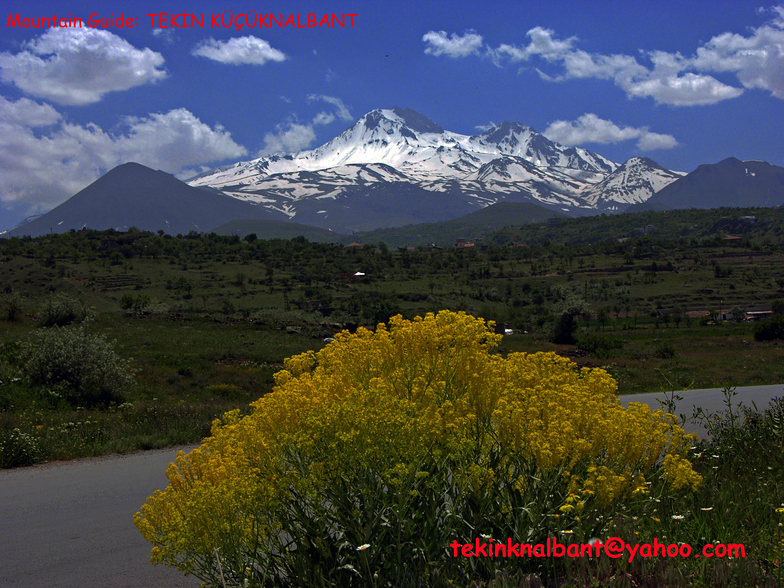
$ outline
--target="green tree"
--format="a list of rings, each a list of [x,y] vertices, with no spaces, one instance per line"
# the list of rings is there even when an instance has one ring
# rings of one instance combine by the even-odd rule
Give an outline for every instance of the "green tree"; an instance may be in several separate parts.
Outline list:
[[[22,296],[17,292],[9,292],[4,295],[2,299],[2,316],[4,320],[11,322],[17,321],[22,312]]]
[[[609,313],[607,307],[602,307],[597,310],[596,317],[602,326],[602,330],[604,330],[604,327],[609,318]]]
[[[673,322],[676,324],[676,328],[678,328],[684,317],[684,313],[681,307],[677,306],[672,309],[671,315]]]
[[[580,317],[586,317],[590,315],[590,308],[584,299],[576,295],[571,291],[564,288],[555,288],[554,293],[558,299],[553,309],[555,320],[552,328],[551,341],[560,344],[575,344],[575,339],[574,334],[578,325],[578,321]]]

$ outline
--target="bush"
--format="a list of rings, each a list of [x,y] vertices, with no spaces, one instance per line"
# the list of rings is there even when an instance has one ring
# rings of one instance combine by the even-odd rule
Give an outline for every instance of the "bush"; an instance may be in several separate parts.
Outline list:
[[[168,312],[168,306],[159,302],[155,299],[151,299],[147,294],[141,294],[134,296],[129,293],[125,293],[121,298],[119,302],[121,308],[128,314],[146,315],[149,314],[163,314]]]
[[[409,322],[397,316],[373,333],[360,327],[353,336],[344,331],[323,349],[291,357],[277,375],[275,390],[252,404],[253,413],[243,418],[234,410],[213,425],[212,436],[186,456],[181,452],[167,471],[170,486],[150,497],[135,518],[135,524],[153,547],[152,560],[177,567],[211,585],[251,586],[280,582],[292,586],[468,585],[467,579],[490,579],[498,568],[552,571],[552,565],[536,558],[486,559],[452,557],[451,541],[472,542],[481,534],[528,543],[569,536],[584,541],[607,532],[614,512],[647,501],[648,482],[674,493],[698,486],[699,478],[684,456],[690,442],[671,416],[636,403],[624,410],[615,396],[617,383],[602,369],[582,369],[552,353],[498,355],[492,352],[502,340],[483,320],[444,310]]]
[[[663,359],[672,359],[676,358],[678,354],[677,350],[673,344],[668,342],[663,342],[658,345],[654,351],[654,355],[658,358]]]
[[[589,334],[578,341],[576,345],[577,348],[588,352],[600,358],[605,359],[609,358],[612,350],[617,349],[622,349],[623,345],[622,341],[601,335]]]
[[[61,395],[72,404],[85,406],[121,399],[123,392],[134,385],[134,374],[129,361],[119,358],[113,350],[113,343],[107,342],[105,337],[86,334],[82,328],[74,329],[56,328],[49,331],[38,331],[20,355],[20,360],[23,372],[34,385],[56,387]]]
[[[39,311],[37,324],[42,327],[65,326],[77,322],[84,322],[92,319],[92,315],[91,311],[87,309],[83,301],[74,298],[64,294],[60,294],[48,300]]]
[[[778,339],[784,339],[784,315],[775,314],[772,318],[755,323],[753,330],[755,340],[760,341],[768,341]]]
[[[0,312],[3,320],[11,322],[18,321],[23,309],[22,302],[22,298],[20,294],[16,292],[11,292],[3,295],[0,307]]]
[[[30,465],[36,462],[40,451],[35,438],[28,434],[21,432],[17,427],[11,431],[0,431],[0,468],[10,468]]]

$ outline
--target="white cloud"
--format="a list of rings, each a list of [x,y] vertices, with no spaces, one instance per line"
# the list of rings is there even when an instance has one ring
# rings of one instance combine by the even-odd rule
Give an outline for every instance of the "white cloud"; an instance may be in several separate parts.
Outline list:
[[[743,89],[726,85],[711,76],[691,73],[687,73],[681,76],[655,77],[639,81],[630,80],[618,83],[627,93],[631,97],[652,97],[657,103],[678,106],[709,105],[728,99],[738,97],[743,93]]]
[[[162,39],[167,45],[171,45],[178,41],[179,37],[175,34],[174,29],[168,28],[155,28],[151,31],[154,37]]]
[[[320,100],[332,105],[335,109],[335,113],[337,117],[344,121],[352,121],[353,117],[341,99],[334,97],[323,95],[310,94],[306,99],[310,102]],[[326,114],[325,112],[320,114]],[[332,120],[334,120],[333,116]]]
[[[528,43],[521,46],[502,44],[497,48],[486,50],[486,54],[499,66],[504,60],[515,63],[538,60],[561,70],[553,73],[534,68],[543,79],[556,82],[571,79],[593,78],[611,80],[631,98],[653,98],[657,103],[676,106],[708,105],[740,96],[746,89],[759,89],[768,91],[777,98],[784,99],[784,6],[777,6],[765,11],[773,15],[769,22],[750,31],[748,36],[732,33],[719,34],[697,48],[696,53],[691,57],[676,53],[654,51],[640,54],[651,62],[649,66],[632,55],[590,53],[577,48],[578,38],[559,39],[553,30],[535,26],[527,32]],[[422,39],[427,42],[426,53],[457,58],[479,53],[482,46],[482,37],[472,31],[462,37],[431,31]],[[732,73],[737,77],[740,86],[730,85],[714,77],[712,73]]]
[[[542,78],[552,81],[592,78],[613,80],[630,97],[651,97],[658,103],[676,106],[705,105],[736,97],[743,93],[742,89],[729,86],[708,75],[682,72],[693,68],[691,61],[679,55],[659,51],[648,54],[653,66],[652,70],[639,63],[635,57],[621,54],[604,55],[588,53],[573,46],[576,39],[572,38],[562,41],[555,38],[553,31],[538,27],[529,31],[530,44],[524,48],[499,48],[497,54],[507,54],[512,61],[527,60],[537,55],[549,63],[562,65],[564,73],[553,76],[537,70]]]
[[[286,54],[274,48],[265,40],[252,36],[230,38],[228,41],[219,41],[211,38],[201,42],[193,49],[192,54],[196,56],[200,56],[226,64],[247,64],[262,65],[270,61],[281,62],[286,59]]]
[[[477,34],[473,31],[468,31],[462,36],[454,34],[448,37],[446,31],[430,31],[424,35],[422,40],[426,43],[425,53],[437,56],[445,55],[449,57],[456,58],[465,57],[470,55],[479,53],[483,45],[483,37]]]
[[[289,122],[277,125],[275,133],[267,133],[264,137],[264,145],[258,152],[257,157],[275,154],[294,153],[310,147],[316,138],[315,131],[311,125],[305,125],[294,122]]]
[[[180,108],[164,113],[153,113],[144,118],[127,117],[124,122],[128,129],[127,133],[118,137],[113,137],[112,145],[116,157],[123,161],[135,161],[151,167],[162,168],[175,171],[185,167],[208,162],[240,157],[248,153],[246,149],[233,141],[229,133],[220,124],[212,128],[199,120],[196,116],[186,109]]]
[[[0,95],[0,122],[27,126],[32,127],[50,126],[55,124],[61,119],[61,115],[51,105],[45,104],[39,104],[26,98],[22,98],[15,102],[11,102],[4,97]]]
[[[113,167],[131,161],[176,174],[186,169],[245,155],[247,151],[232,140],[230,134],[218,125],[212,128],[187,110],[179,109],[138,118],[129,117],[122,120],[118,132],[108,133],[93,123],[83,126],[64,122],[57,111],[25,99],[13,102],[0,97],[0,200],[5,204],[23,205],[29,214],[46,211],[73,195]],[[54,126],[42,133],[34,132],[28,114],[40,126]]]
[[[483,133],[497,126],[494,122],[490,121],[488,124],[482,125],[476,125],[475,128]]]
[[[276,126],[275,132],[265,134],[263,147],[257,152],[257,157],[261,157],[274,154],[294,153],[311,147],[316,138],[315,125],[327,125],[338,119],[349,122],[354,119],[348,108],[340,98],[325,95],[311,94],[307,96],[307,102],[322,101],[334,107],[334,112],[322,111],[315,115],[310,124],[299,123],[294,116],[289,120]]]
[[[770,23],[755,29],[749,37],[731,33],[725,33],[712,38],[709,42],[698,49],[696,55],[689,63],[696,69],[702,71],[727,72],[735,73],[743,86],[750,89],[761,89],[769,91],[778,98],[784,99],[784,7],[774,7],[776,16]]]
[[[650,151],[662,149],[670,149],[678,146],[678,143],[674,136],[666,134],[661,134],[652,132],[645,130],[638,140],[637,147],[642,151]]]
[[[163,56],[149,49],[137,49],[123,39],[107,31],[88,28],[52,28],[39,37],[26,43],[23,51],[16,54],[5,52],[0,55],[0,79],[6,83],[12,83],[29,94],[65,105],[83,105],[98,102],[108,92],[126,90],[136,86],[158,81],[166,77],[166,72],[162,68],[164,61]]]
[[[647,127],[621,127],[611,121],[603,119],[592,113],[586,113],[574,121],[557,120],[551,123],[543,133],[548,138],[559,143],[570,146],[591,143],[602,144],[617,143],[629,140],[637,139],[637,148],[643,151],[672,148],[678,145],[677,140],[671,135],[660,134],[651,132]]]
[[[320,112],[313,118],[312,124],[327,125],[331,123],[335,120],[335,115],[325,112]]]

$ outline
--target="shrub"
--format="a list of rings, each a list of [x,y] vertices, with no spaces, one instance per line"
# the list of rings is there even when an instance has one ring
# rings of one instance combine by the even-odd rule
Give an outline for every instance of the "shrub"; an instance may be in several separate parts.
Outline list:
[[[17,427],[11,431],[0,431],[0,468],[10,468],[30,465],[36,462],[40,451],[35,438],[28,434],[21,432]]]
[[[492,352],[502,340],[483,320],[444,310],[410,322],[396,316],[373,332],[360,328],[353,336],[344,331],[322,350],[290,357],[276,377],[275,390],[252,404],[253,412],[244,418],[235,410],[214,423],[211,437],[186,456],[181,452],[167,471],[169,486],[149,497],[134,522],[153,547],[151,560],[174,566],[212,585],[250,586],[271,582],[294,586],[467,585],[469,579],[491,579],[495,568],[553,569],[535,558],[498,560],[452,557],[451,541],[471,542],[481,534],[528,543],[540,542],[553,535],[585,540],[608,531],[612,514],[646,499],[649,483],[673,493],[695,488],[700,479],[684,456],[690,442],[671,416],[636,403],[624,410],[615,396],[617,383],[602,369],[582,369],[552,353],[498,355]]]
[[[138,296],[134,296],[126,292],[121,298],[119,302],[122,309],[128,313],[143,314],[153,314],[155,307],[161,305],[156,301],[152,301],[148,295],[144,294],[139,294]]]
[[[84,322],[92,318],[92,313],[86,307],[84,302],[64,294],[60,294],[46,301],[39,311],[37,323],[41,327],[65,326],[75,322]]]
[[[23,309],[22,302],[22,298],[20,294],[16,292],[10,292],[3,295],[0,307],[0,312],[3,319],[10,322],[18,321]]]
[[[753,330],[755,340],[760,341],[767,341],[777,339],[784,339],[784,315],[775,314],[772,318],[755,323]]]
[[[617,349],[622,349],[623,345],[622,341],[601,335],[589,334],[579,340],[575,347],[588,352],[600,358],[605,359],[609,358],[612,350]]]
[[[34,385],[49,386],[61,389],[60,394],[73,404],[84,405],[104,403],[122,398],[122,393],[134,384],[134,374],[129,361],[119,358],[113,350],[113,343],[109,343],[104,336],[89,335],[81,328],[57,328],[36,333],[21,354],[20,359],[23,372]]]
[[[676,358],[678,354],[677,350],[673,344],[668,342],[663,342],[658,345],[654,351],[654,355],[658,358],[663,359],[672,359]]]

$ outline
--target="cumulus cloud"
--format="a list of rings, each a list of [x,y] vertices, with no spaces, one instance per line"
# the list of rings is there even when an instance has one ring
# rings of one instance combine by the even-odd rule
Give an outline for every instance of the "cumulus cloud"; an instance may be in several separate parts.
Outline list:
[[[784,6],[773,7],[775,17],[771,22],[755,29],[749,37],[731,33],[725,33],[712,38],[709,42],[698,49],[695,57],[690,60],[694,68],[702,71],[725,72],[735,73],[744,88],[767,90],[779,99],[784,99]]]
[[[462,36],[458,35],[454,33],[448,37],[446,31],[430,31],[424,35],[422,40],[426,43],[425,53],[437,56],[445,55],[449,57],[456,58],[465,57],[474,54],[479,54],[483,44],[483,37],[477,34],[473,31],[468,31]]]
[[[743,93],[743,89],[726,85],[711,76],[688,73],[681,76],[654,77],[640,81],[632,80],[618,83],[630,97],[651,97],[658,103],[679,106],[709,105],[728,99],[738,97]]]
[[[577,47],[578,38],[559,39],[554,31],[536,26],[527,32],[528,42],[522,45],[504,44],[484,52],[497,64],[527,62],[547,64],[549,71],[534,67],[541,77],[549,81],[590,78],[611,80],[631,98],[651,98],[658,103],[674,106],[708,105],[740,96],[746,89],[759,89],[768,91],[777,98],[784,99],[784,7],[778,6],[767,10],[773,16],[769,22],[751,30],[749,35],[722,33],[699,46],[693,56],[661,51],[642,52],[642,63],[632,55],[590,53]],[[479,53],[482,46],[482,37],[473,32],[462,37],[432,31],[423,38],[427,42],[426,53],[457,58]],[[734,73],[740,85],[729,85],[710,74]]]
[[[603,119],[592,113],[586,113],[574,121],[557,120],[551,123],[543,133],[547,137],[552,140],[565,145],[580,145],[588,143],[605,144],[637,139],[637,148],[643,151],[672,148],[678,145],[677,141],[674,136],[651,132],[647,127],[621,127],[611,121]]]
[[[0,199],[5,204],[23,205],[30,214],[48,210],[73,195],[113,167],[131,161],[175,174],[187,168],[243,156],[248,152],[232,140],[230,134],[220,126],[210,127],[186,109],[178,109],[146,116],[123,118],[116,131],[109,133],[94,124],[78,125],[67,122],[53,108],[24,99],[13,102],[0,97]]]
[[[159,81],[168,75],[162,67],[164,62],[162,55],[149,49],[138,49],[123,39],[107,31],[90,28],[52,28],[36,39],[27,42],[19,53],[0,52],[0,78],[3,82],[13,84],[28,94],[65,105],[83,105],[98,102],[107,92],[127,90],[133,87]]]
[[[268,41],[252,36],[230,38],[228,41],[219,41],[211,38],[201,42],[193,49],[192,54],[196,56],[200,56],[226,64],[246,64],[263,65],[270,61],[281,62],[286,59],[286,54],[272,47]]]
[[[61,119],[61,115],[51,105],[45,104],[39,104],[26,98],[22,98],[15,102],[10,101],[0,95],[0,122],[8,124],[25,125],[31,127],[38,127],[54,125]]]
[[[275,133],[267,133],[264,137],[264,145],[259,151],[257,155],[259,157],[275,154],[292,153],[306,149],[312,145],[316,138],[315,132],[312,126],[293,122],[289,122],[277,125]]]
[[[257,152],[257,157],[261,157],[275,154],[294,153],[311,147],[316,138],[315,125],[328,125],[336,120],[351,121],[353,117],[348,108],[341,99],[331,96],[315,94],[307,95],[307,102],[321,101],[333,106],[333,112],[324,111],[317,113],[309,124],[299,122],[294,115],[289,120],[276,126],[275,132],[265,134],[263,147]]]

